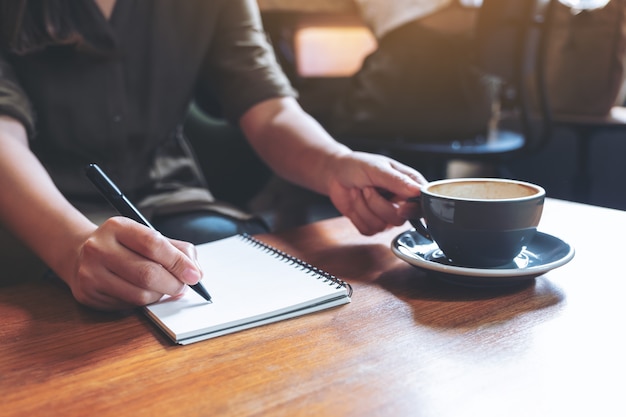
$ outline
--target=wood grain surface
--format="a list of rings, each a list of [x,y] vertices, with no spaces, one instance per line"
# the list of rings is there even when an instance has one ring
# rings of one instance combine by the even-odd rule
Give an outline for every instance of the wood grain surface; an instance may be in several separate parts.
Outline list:
[[[330,219],[275,235],[263,235],[259,238],[351,282],[354,290],[352,304],[186,346],[173,345],[139,310],[115,314],[95,312],[78,305],[64,286],[51,280],[0,288],[0,368],[1,416],[391,416],[501,416],[626,415],[623,395],[626,366],[623,321],[626,316],[623,238],[626,233],[626,216],[623,212],[548,199],[539,229],[568,241],[577,249],[573,261],[524,285],[505,289],[467,289],[444,283],[396,258],[389,249],[390,241],[409,226],[396,228],[372,237],[360,236],[345,218]]]

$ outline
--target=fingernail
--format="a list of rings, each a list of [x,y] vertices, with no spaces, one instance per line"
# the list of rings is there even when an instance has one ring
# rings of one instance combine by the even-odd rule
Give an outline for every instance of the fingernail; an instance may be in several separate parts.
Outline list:
[[[191,284],[196,284],[202,277],[202,275],[199,270],[198,270],[194,268],[188,268],[183,271],[183,278],[184,282]]]

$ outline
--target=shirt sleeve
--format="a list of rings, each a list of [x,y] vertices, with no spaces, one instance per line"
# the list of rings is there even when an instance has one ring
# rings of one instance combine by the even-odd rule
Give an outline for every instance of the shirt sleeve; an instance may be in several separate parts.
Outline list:
[[[3,55],[0,55],[0,115],[4,115],[12,117],[20,121],[24,126],[30,138],[34,135],[35,129],[34,119],[35,119],[31,104],[26,94],[20,86],[16,76],[12,68]]]
[[[207,56],[201,76],[201,85],[210,85],[221,106],[223,116],[234,123],[252,106],[264,100],[272,98],[297,95],[279,64],[264,31],[256,0],[228,0],[222,2],[214,41]]]

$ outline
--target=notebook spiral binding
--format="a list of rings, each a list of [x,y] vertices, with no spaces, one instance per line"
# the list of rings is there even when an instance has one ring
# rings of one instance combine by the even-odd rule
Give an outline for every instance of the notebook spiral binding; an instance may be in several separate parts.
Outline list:
[[[266,243],[261,241],[246,233],[244,233],[239,235],[242,239],[279,259],[289,263],[313,276],[317,279],[321,279],[331,285],[337,285],[337,288],[344,287],[348,290],[348,296],[352,297],[352,288],[350,284],[325,271],[322,270],[302,260],[284,252]]]

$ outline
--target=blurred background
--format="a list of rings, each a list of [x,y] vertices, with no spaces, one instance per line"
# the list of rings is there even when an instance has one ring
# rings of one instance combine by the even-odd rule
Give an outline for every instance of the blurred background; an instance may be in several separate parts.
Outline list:
[[[392,0],[381,0],[377,7],[374,1],[357,0],[258,0],[267,33],[276,51],[278,59],[299,93],[302,106],[327,127],[334,106],[370,54],[377,50],[381,41],[370,21],[374,14],[391,14],[393,10]],[[546,189],[549,197],[582,202],[618,209],[626,209],[626,192],[623,183],[626,178],[626,117],[616,113],[616,118],[607,115],[594,118],[592,123],[572,124],[554,122],[546,144],[537,151],[507,161],[495,171],[481,163],[470,163],[451,160],[445,176],[471,176],[496,175],[525,180],[540,184]],[[266,172],[262,184],[250,191],[253,197],[245,202],[251,209],[264,213],[277,230],[337,214],[326,199],[305,191],[272,177]],[[623,75],[620,71],[624,55],[624,2],[620,0],[561,0],[558,5],[568,25],[587,24],[586,36],[603,45],[610,52],[620,79],[620,90],[613,103],[618,107],[624,103]],[[612,7],[611,16],[621,19],[621,25],[616,25],[617,43],[613,34],[590,31],[588,25],[599,25],[599,10],[609,13],[607,7]],[[568,103],[578,102],[583,109],[588,99],[585,95],[586,80],[576,80]],[[576,40],[569,39],[549,51],[552,60],[558,59],[559,53],[557,47],[564,48],[568,41],[576,47]],[[410,9],[411,0],[400,0],[395,7],[402,11]],[[461,7],[478,8],[482,2],[465,0]],[[450,2],[431,0],[433,7]],[[599,64],[597,78],[602,78],[604,69]]]

